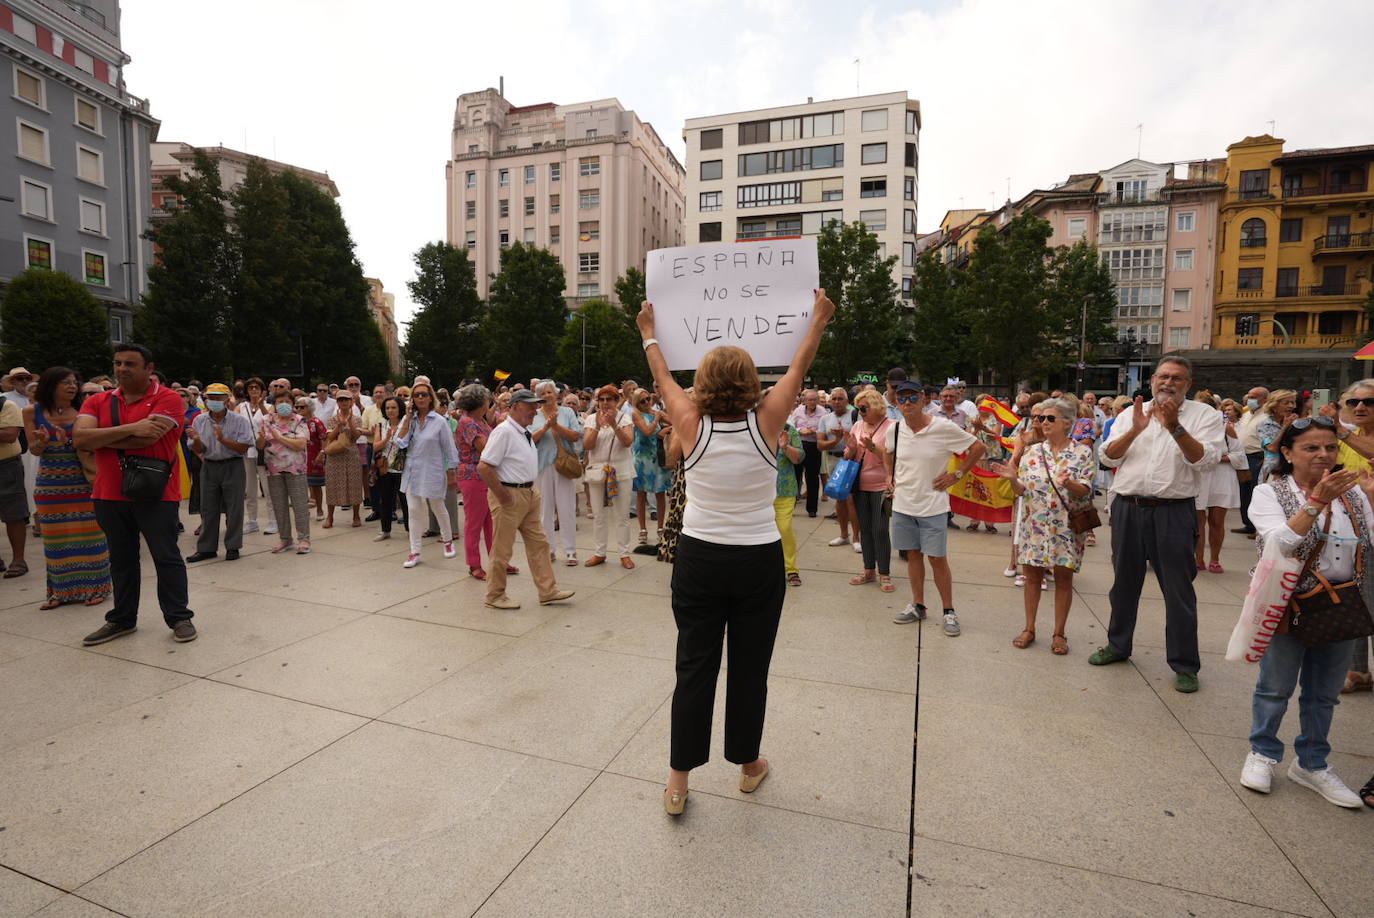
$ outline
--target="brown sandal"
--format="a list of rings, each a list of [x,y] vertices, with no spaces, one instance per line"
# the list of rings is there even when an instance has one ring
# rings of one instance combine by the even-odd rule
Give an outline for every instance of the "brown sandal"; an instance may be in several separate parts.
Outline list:
[[[1067,655],[1069,652],[1069,646],[1065,635],[1061,633],[1055,633],[1052,638],[1051,653],[1058,655]]]
[[[1024,629],[1012,642],[1012,646],[1022,649],[1029,647],[1035,640],[1035,632],[1031,629]]]
[[[877,578],[875,573],[871,571],[866,571],[856,576],[849,579],[850,585],[860,585],[874,582]]]
[[[55,598],[49,598],[39,606],[40,610],[50,610],[62,605],[62,601]]]

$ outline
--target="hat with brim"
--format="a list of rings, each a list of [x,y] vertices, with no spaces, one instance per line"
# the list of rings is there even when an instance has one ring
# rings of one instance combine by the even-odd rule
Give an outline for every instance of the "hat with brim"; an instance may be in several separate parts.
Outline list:
[[[915,381],[907,380],[897,384],[894,388],[896,394],[910,393],[917,394],[922,394],[924,390],[921,384]]]
[[[203,394],[207,396],[214,395],[219,395],[228,396],[232,394],[228,386],[222,383],[213,383],[206,387]]]
[[[514,392],[511,397],[511,404],[524,403],[541,403],[545,400],[532,391],[527,389],[519,389]]]

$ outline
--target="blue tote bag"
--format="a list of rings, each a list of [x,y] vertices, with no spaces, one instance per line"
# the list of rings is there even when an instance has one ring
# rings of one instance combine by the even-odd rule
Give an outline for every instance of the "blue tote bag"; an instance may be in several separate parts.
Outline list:
[[[848,499],[856,483],[860,469],[860,462],[846,459],[841,459],[836,462],[830,474],[824,490],[825,495],[836,501],[842,501]]]

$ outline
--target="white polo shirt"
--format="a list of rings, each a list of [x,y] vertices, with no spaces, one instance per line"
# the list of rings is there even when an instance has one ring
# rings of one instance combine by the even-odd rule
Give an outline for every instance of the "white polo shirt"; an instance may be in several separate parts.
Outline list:
[[[499,481],[512,484],[532,483],[537,475],[538,467],[537,449],[528,430],[520,425],[511,417],[507,418],[493,429],[481,454],[480,461],[495,468]]]
[[[947,513],[950,507],[948,492],[933,488],[934,479],[947,471],[951,456],[965,451],[977,441],[974,436],[941,416],[932,416],[920,432],[914,432],[905,420],[893,425],[885,438],[884,448],[890,453],[895,452],[893,510],[914,517],[927,517]]]

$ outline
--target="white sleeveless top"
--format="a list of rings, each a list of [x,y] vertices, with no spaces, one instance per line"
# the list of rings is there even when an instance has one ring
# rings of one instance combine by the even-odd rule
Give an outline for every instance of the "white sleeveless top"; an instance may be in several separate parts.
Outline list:
[[[687,501],[683,519],[683,534],[707,542],[730,545],[757,545],[775,542],[780,539],[773,507],[777,484],[776,452],[768,447],[759,429],[755,412],[750,410],[744,419],[736,421],[718,421],[707,415],[701,419],[694,448],[684,462]]]

